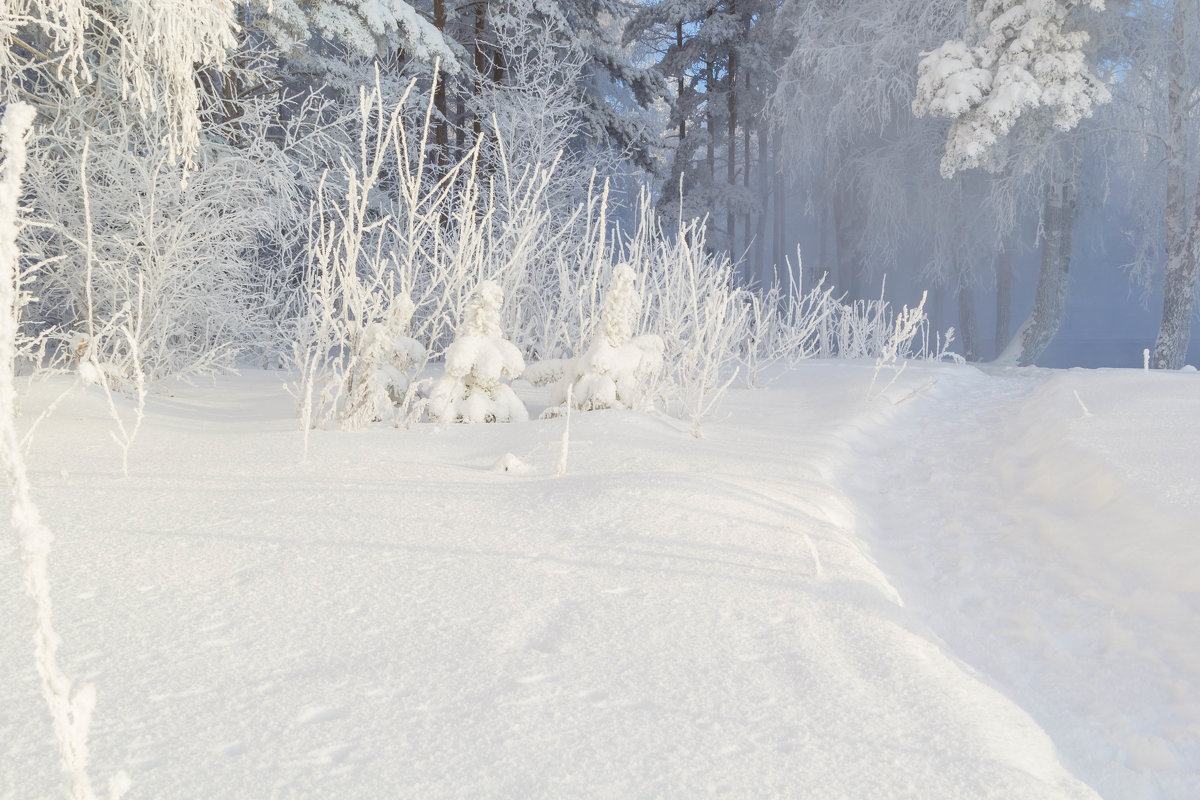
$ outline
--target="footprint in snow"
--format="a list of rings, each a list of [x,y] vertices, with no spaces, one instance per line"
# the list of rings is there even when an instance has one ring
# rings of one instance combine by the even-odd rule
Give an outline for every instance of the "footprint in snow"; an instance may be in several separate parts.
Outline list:
[[[304,724],[326,722],[341,718],[347,714],[347,709],[344,707],[318,706],[310,706],[300,711],[297,717],[297,721]]]
[[[238,741],[225,744],[214,749],[216,753],[229,757],[235,757],[243,754],[247,751],[247,747],[245,743]]]

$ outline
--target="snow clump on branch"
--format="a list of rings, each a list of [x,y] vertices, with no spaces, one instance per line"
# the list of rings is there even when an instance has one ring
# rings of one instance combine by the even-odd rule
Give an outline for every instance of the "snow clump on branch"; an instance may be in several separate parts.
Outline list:
[[[1108,89],[1093,71],[1084,49],[1090,40],[1085,30],[1063,31],[1071,11],[1084,6],[1103,12],[1105,0],[971,0],[972,25],[968,36],[977,40],[973,47],[964,40],[951,40],[923,56],[918,68],[917,95],[911,106],[918,117],[927,114],[953,119],[941,165],[942,175],[950,178],[957,170],[985,164],[1025,111],[1040,108],[1051,109],[1054,128],[1067,132],[1112,97]]]

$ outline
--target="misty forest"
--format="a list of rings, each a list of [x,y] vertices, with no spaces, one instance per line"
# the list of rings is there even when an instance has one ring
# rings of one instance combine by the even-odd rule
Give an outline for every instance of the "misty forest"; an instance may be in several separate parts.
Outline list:
[[[12,509],[0,561],[0,797],[815,797],[1182,798],[1200,783],[1200,543],[1195,540],[1200,474],[1200,342],[1191,342],[1200,262],[1200,2],[1192,0],[37,0],[0,0],[0,441]]]

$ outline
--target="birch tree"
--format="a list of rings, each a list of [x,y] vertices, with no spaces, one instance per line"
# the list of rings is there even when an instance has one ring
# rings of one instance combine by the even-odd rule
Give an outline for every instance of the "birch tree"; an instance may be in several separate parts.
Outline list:
[[[1130,183],[1130,209],[1140,223],[1136,228],[1139,250],[1132,274],[1147,289],[1161,281],[1163,299],[1160,327],[1153,347],[1152,366],[1173,369],[1183,366],[1191,337],[1200,247],[1200,123],[1196,108],[1200,84],[1200,5],[1194,0],[1159,0],[1137,4],[1114,21],[1111,33],[1123,73],[1109,125],[1121,132],[1115,154]]]

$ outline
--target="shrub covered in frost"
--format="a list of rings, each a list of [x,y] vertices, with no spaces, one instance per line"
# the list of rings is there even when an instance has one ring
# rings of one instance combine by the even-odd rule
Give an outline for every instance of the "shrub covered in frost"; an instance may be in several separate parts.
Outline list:
[[[518,377],[524,369],[524,361],[517,347],[503,336],[500,325],[503,292],[496,282],[485,280],[480,283],[468,304],[454,341],[446,351],[444,375],[436,381],[430,392],[427,408],[431,420],[446,422],[493,422],[526,421],[529,413],[506,381]]]
[[[351,374],[347,405],[344,416],[352,429],[373,421],[384,420],[393,415],[398,407],[402,407],[411,381],[410,372],[425,359],[425,348],[408,334],[415,307],[408,295],[401,294],[392,299],[382,320],[369,323],[363,328],[358,348],[358,362]]]
[[[570,364],[562,379],[555,385],[551,399],[552,404],[557,405],[567,402],[569,395],[572,406],[583,411],[616,407],[633,408],[645,404],[650,384],[662,368],[663,340],[657,336],[633,336],[641,310],[641,298],[636,286],[636,274],[627,263],[616,265],[606,296],[600,323],[586,352]]]

